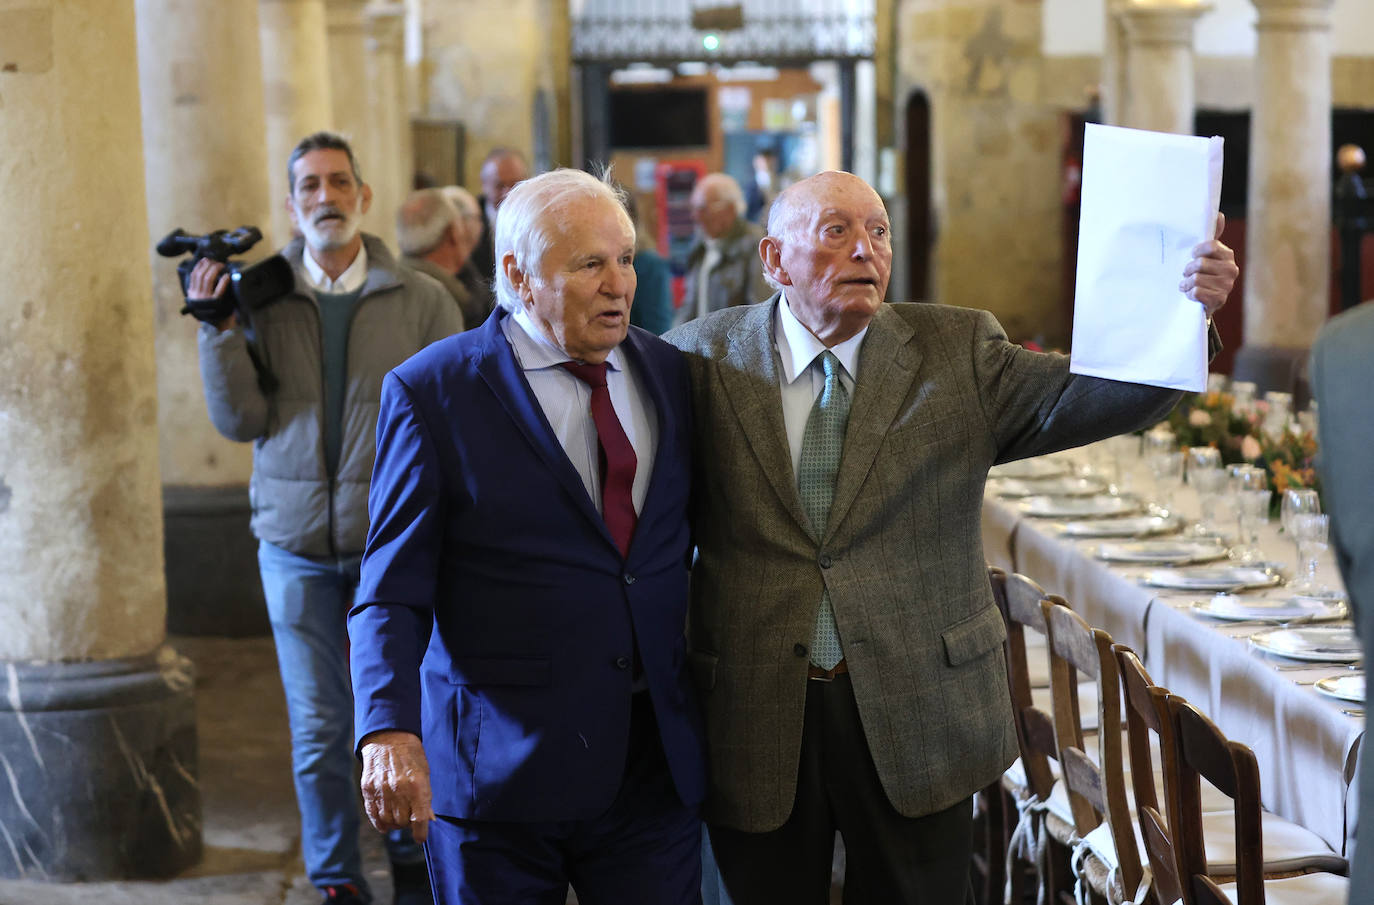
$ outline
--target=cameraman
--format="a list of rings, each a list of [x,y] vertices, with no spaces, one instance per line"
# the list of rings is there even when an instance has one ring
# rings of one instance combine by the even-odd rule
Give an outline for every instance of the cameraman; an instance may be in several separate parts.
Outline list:
[[[360,232],[360,221],[372,200],[347,141],[324,131],[304,138],[290,154],[288,210],[300,235],[281,251],[294,270],[295,287],[283,297],[253,311],[246,330],[237,313],[199,328],[200,363],[209,415],[217,430],[231,440],[255,442],[251,488],[253,532],[260,542],[259,563],[289,713],[294,777],[302,823],[302,850],[308,876],[330,905],[358,905],[372,901],[361,865],[345,618],[353,602],[368,525],[367,497],[374,456],[379,392],[384,374],[427,345],[461,330],[461,314],[445,290],[432,279],[397,264],[381,239]],[[427,871],[418,845],[400,837],[387,839],[399,905],[431,902]],[[222,297],[229,285],[223,264],[204,258],[195,265],[186,291],[190,301]]]

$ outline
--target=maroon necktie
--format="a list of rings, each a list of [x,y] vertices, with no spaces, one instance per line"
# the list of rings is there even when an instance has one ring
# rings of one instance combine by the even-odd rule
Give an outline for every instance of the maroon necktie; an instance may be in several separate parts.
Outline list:
[[[623,556],[627,556],[637,519],[633,504],[632,491],[637,462],[634,450],[612,405],[607,384],[607,363],[585,364],[566,362],[561,365],[591,388],[590,409],[598,437],[603,520]]]

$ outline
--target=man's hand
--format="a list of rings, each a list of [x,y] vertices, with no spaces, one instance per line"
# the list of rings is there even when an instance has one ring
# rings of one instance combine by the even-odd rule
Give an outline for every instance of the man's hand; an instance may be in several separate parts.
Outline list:
[[[361,749],[363,761],[361,786],[366,812],[373,826],[381,832],[409,828],[416,842],[425,842],[429,823],[433,818],[428,766],[420,738],[411,733],[398,731],[383,731],[368,735]]]
[[[206,258],[201,258],[192,269],[187,285],[186,296],[188,301],[195,301],[222,298],[228,288],[229,276],[223,263]],[[236,314],[231,313],[227,318],[214,324],[218,330],[223,331],[233,327],[237,322]]]
[[[1219,240],[1225,226],[1225,216],[1219,212],[1217,218],[1216,239],[1201,243],[1192,249],[1193,257],[1184,270],[1184,278],[1179,287],[1188,297],[1202,304],[1209,318],[1225,304],[1239,274],[1232,249]]]

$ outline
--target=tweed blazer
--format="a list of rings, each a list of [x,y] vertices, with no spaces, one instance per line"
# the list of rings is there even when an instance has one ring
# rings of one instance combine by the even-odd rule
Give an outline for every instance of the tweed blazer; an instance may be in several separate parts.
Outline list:
[[[1374,304],[1366,303],[1330,319],[1319,334],[1312,353],[1310,375],[1313,396],[1319,402],[1319,469],[1323,484],[1322,503],[1331,520],[1333,549],[1355,613],[1355,626],[1367,656],[1374,648],[1374,510],[1370,504],[1374,496],[1374,422],[1369,403],[1369,389],[1374,380]],[[1374,891],[1374,749],[1368,748],[1368,735],[1359,766],[1359,813],[1356,857],[1351,858],[1351,890]]]
[[[692,383],[695,428],[694,530],[699,556],[692,573],[689,664],[703,697],[710,759],[707,820],[751,832],[779,828],[794,806],[807,683],[808,653],[823,587],[829,589],[864,730],[883,788],[896,810],[912,818],[950,807],[997,777],[1017,756],[1002,648],[1006,630],[991,595],[981,543],[980,512],[987,470],[995,463],[1066,448],[1146,425],[1168,413],[1179,393],[1069,374],[1065,356],[1030,352],[1010,342],[988,312],[925,304],[882,305],[864,339],[832,508],[824,536],[812,531],[800,502],[781,411],[778,356],[772,336],[776,295],[764,304],[727,309],[672,331],[665,338],[686,352]]]

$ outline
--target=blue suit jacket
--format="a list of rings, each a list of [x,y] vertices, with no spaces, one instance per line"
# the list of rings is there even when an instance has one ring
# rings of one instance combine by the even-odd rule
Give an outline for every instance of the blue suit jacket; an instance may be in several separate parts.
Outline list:
[[[356,604],[349,617],[357,740],[376,730],[400,729],[421,735],[429,763],[435,812],[453,817],[511,821],[563,821],[597,816],[612,803],[623,775],[629,728],[634,638],[638,644],[672,778],[683,801],[694,806],[704,795],[704,762],[700,714],[684,665],[690,538],[686,511],[690,487],[690,404],[686,368],[677,350],[635,327],[621,346],[657,407],[659,435],[651,482],[627,559],[622,557],[520,370],[500,325],[506,313],[499,310],[478,329],[437,342],[390,373],[383,386],[378,429],[378,451],[369,500],[371,523]]]

